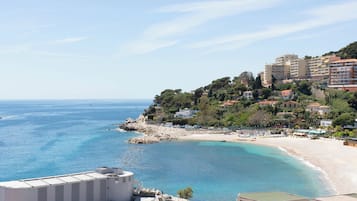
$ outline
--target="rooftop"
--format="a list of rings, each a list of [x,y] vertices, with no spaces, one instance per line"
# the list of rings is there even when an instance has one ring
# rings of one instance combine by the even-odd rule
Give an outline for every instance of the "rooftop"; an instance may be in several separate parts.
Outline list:
[[[292,94],[292,90],[282,90],[281,92],[282,96],[290,96]]]
[[[19,189],[36,187],[40,187],[52,185],[58,185],[68,183],[73,183],[83,181],[87,181],[99,179],[105,179],[109,177],[115,176],[120,177],[125,177],[133,175],[133,172],[123,171],[122,170],[107,168],[112,171],[109,171],[105,172],[95,171],[85,172],[73,174],[61,175],[55,176],[29,179],[13,181],[0,182],[0,187]]]
[[[269,104],[274,104],[278,103],[278,101],[270,100],[264,100],[259,102],[260,105]]]
[[[321,104],[317,102],[313,102],[313,103],[308,104],[308,107],[320,107],[321,105]]]

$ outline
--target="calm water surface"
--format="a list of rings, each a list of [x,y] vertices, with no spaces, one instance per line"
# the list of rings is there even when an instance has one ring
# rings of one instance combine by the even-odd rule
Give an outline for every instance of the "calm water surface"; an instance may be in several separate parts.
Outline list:
[[[204,200],[215,201],[234,200],[238,192],[267,191],[283,191],[310,196],[317,196],[329,194],[329,190],[324,186],[320,173],[306,166],[299,161],[274,148],[235,143],[207,142],[169,142],[147,145],[133,145],[127,144],[127,140],[137,134],[115,131],[116,125],[129,117],[136,118],[149,105],[151,101],[102,101],[82,100],[80,101],[0,101],[0,166],[0,181],[70,173],[92,170],[99,166],[118,166],[134,172],[137,179],[141,181],[145,187],[155,187],[173,195],[179,189],[191,186],[194,191],[194,200]]]

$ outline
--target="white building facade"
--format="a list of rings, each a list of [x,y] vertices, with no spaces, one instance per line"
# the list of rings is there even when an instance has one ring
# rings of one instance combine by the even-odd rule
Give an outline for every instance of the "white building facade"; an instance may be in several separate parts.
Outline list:
[[[295,79],[303,79],[307,77],[307,68],[306,61],[304,59],[300,59],[298,58],[291,61],[290,74],[290,78]]]
[[[0,201],[131,201],[133,194],[134,174],[117,168],[111,168],[103,167],[101,168],[97,168],[96,171],[73,174],[48,177],[4,182],[0,182]]]

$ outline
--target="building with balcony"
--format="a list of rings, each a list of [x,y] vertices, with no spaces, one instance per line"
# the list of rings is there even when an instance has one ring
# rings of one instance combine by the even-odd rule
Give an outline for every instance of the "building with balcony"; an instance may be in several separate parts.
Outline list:
[[[290,70],[290,78],[293,79],[305,79],[307,76],[307,65],[305,60],[303,59],[296,58],[291,61]]]
[[[333,88],[337,88],[352,91],[357,91],[357,59],[342,59],[344,60],[340,60],[332,62],[331,62],[329,66],[330,66],[329,87]]]
[[[319,80],[330,77],[329,76],[329,64],[332,62],[339,60],[341,58],[334,56],[336,55],[332,55],[328,56],[321,56],[308,58],[306,59],[307,71],[307,75],[310,79],[315,80]]]
[[[293,60],[298,59],[298,55],[292,54],[287,54],[276,58],[275,60],[275,64],[280,65],[290,65]]]

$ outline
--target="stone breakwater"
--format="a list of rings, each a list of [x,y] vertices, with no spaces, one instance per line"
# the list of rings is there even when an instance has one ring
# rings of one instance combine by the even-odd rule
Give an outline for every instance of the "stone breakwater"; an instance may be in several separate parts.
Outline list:
[[[167,127],[160,125],[146,123],[144,116],[141,115],[137,120],[130,119],[126,120],[126,122],[120,125],[119,128],[128,131],[135,131],[143,134],[143,136],[133,138],[129,140],[129,143],[138,144],[146,144],[157,143],[164,140],[165,141],[176,140],[181,137],[196,134],[224,134],[228,131],[217,130],[201,129],[189,129],[181,128]]]

